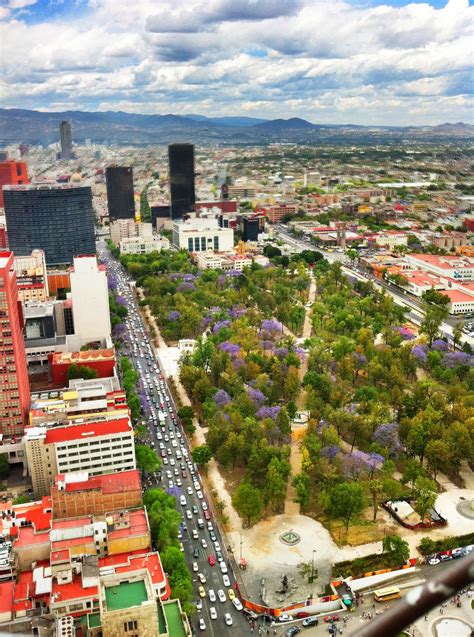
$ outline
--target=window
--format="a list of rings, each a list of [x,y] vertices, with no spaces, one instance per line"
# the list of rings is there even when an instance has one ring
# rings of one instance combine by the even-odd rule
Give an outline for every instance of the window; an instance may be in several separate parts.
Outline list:
[[[188,249],[189,251],[193,251],[193,240],[192,238],[188,238]]]
[[[201,251],[206,251],[206,239],[205,237],[201,237]]]
[[[213,240],[214,246],[214,250],[217,251],[219,250],[219,238],[218,236],[214,236],[214,242]]]
[[[194,247],[196,252],[199,251],[200,251],[199,242],[199,237],[195,237],[194,240]]]
[[[137,621],[135,620],[133,621],[124,622],[124,632],[129,632],[133,630],[137,630]]]

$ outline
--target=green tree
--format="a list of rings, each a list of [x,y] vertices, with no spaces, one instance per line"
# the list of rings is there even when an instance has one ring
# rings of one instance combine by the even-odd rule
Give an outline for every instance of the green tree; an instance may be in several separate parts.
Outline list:
[[[147,510],[150,526],[150,531],[159,551],[163,551],[170,546],[178,546],[177,538],[180,524],[182,519],[180,514],[176,510],[176,501],[175,497],[169,495],[160,489],[152,489],[145,492],[143,499],[144,504]]]
[[[135,449],[137,465],[141,472],[145,474],[150,474],[155,472],[159,469],[161,465],[161,461],[153,449],[144,445],[136,444]]]
[[[174,546],[169,546],[160,555],[163,567],[167,574],[169,583],[171,588],[171,598],[178,598],[183,603],[189,602],[193,598],[192,580],[190,572],[187,566],[183,552],[178,548]]]
[[[383,540],[383,550],[392,565],[405,565],[409,557],[409,544],[399,536],[395,535],[387,535]]]
[[[299,503],[303,510],[308,506],[310,497],[310,480],[309,476],[305,473],[300,473],[295,475],[293,479],[293,485],[296,492],[296,496],[295,501]]]
[[[0,479],[6,478],[9,474],[10,466],[6,455],[4,454],[0,454]]]
[[[264,499],[266,503],[271,504],[274,510],[278,511],[281,507],[285,499],[287,487],[287,481],[290,470],[289,462],[274,457],[270,462],[267,469],[264,493]]]
[[[212,451],[207,444],[203,444],[193,449],[191,453],[194,462],[200,466],[204,466],[209,463],[212,458]]]
[[[21,495],[19,496],[13,500],[12,504],[16,505],[17,504],[24,504],[30,502],[31,502],[31,498],[27,496],[23,495]]]
[[[461,322],[457,322],[453,329],[453,349],[455,350],[459,345],[462,337],[463,331],[463,323]]]
[[[242,482],[232,496],[232,503],[238,514],[245,519],[248,526],[253,522],[257,521],[261,516],[263,509],[263,504],[260,491],[247,482]]]
[[[419,475],[415,482],[415,496],[416,500],[414,508],[415,510],[420,516],[423,522],[430,509],[434,507],[437,498],[436,483],[428,478]]]
[[[415,482],[417,478],[424,475],[425,471],[423,467],[419,461],[415,459],[410,459],[406,463],[402,478],[404,483],[409,483],[411,487],[411,493],[414,493]]]
[[[361,513],[364,508],[365,504],[363,489],[361,485],[355,482],[344,482],[335,486],[330,490],[327,502],[326,512],[331,517],[340,518],[345,522],[346,533],[352,519]]]
[[[438,334],[441,323],[448,317],[448,311],[445,306],[435,305],[429,305],[426,310],[424,319],[420,327],[420,332],[424,334],[428,337],[430,348],[433,341]]]
[[[421,554],[425,556],[429,555],[434,553],[436,549],[436,543],[429,537],[423,537],[420,541],[418,548]]]
[[[354,249],[348,249],[346,253],[347,256],[351,262],[352,264],[358,257],[358,251]]]
[[[436,291],[433,287],[422,294],[422,298],[425,302],[445,307],[449,304],[449,297],[444,294]]]
[[[372,498],[373,514],[373,520],[375,523],[377,514],[379,499],[383,491],[383,486],[381,480],[371,480],[369,483],[369,490]]]
[[[430,440],[426,446],[425,454],[429,469],[432,473],[435,480],[439,471],[444,471],[449,469],[451,458],[451,451],[447,442],[438,438],[437,440]]]
[[[98,377],[98,371],[86,365],[82,365],[72,364],[68,369],[67,376],[68,380],[75,379],[93,379]]]

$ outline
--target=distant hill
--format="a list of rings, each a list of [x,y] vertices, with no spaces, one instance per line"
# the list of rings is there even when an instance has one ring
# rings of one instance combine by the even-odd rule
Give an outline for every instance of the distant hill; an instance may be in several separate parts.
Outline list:
[[[367,144],[406,140],[450,141],[454,138],[471,140],[474,136],[474,126],[462,123],[446,123],[438,126],[412,127],[341,125],[327,125],[315,124],[300,118],[268,120],[243,116],[211,118],[194,114],[188,115],[167,114],[163,115],[144,115],[119,111],[95,112],[76,111],[48,112],[20,109],[0,109],[0,146],[19,143],[48,145],[59,141],[59,123],[65,119],[71,122],[74,142],[83,143],[87,138],[96,143],[127,145],[146,145],[165,144],[178,141],[189,141],[198,144],[239,144],[250,145],[274,142],[289,142],[305,144],[322,144],[326,143],[345,144]]]

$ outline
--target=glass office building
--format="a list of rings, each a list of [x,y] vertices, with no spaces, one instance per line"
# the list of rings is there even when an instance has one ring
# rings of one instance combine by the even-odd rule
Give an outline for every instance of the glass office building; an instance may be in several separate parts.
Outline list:
[[[169,169],[170,201],[171,216],[172,220],[181,218],[185,214],[195,210],[195,182],[194,153],[194,145],[190,144],[172,144],[168,146]]]

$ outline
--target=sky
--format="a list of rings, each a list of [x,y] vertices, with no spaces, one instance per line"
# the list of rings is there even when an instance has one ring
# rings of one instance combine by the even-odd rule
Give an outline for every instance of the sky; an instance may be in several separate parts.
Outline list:
[[[199,114],[208,116],[301,117],[320,124],[405,125],[434,125],[445,122],[473,122],[472,78],[474,5],[468,0],[203,0],[0,0],[0,106],[7,108],[22,108],[49,111],[79,110],[94,111],[123,111],[147,114]]]

